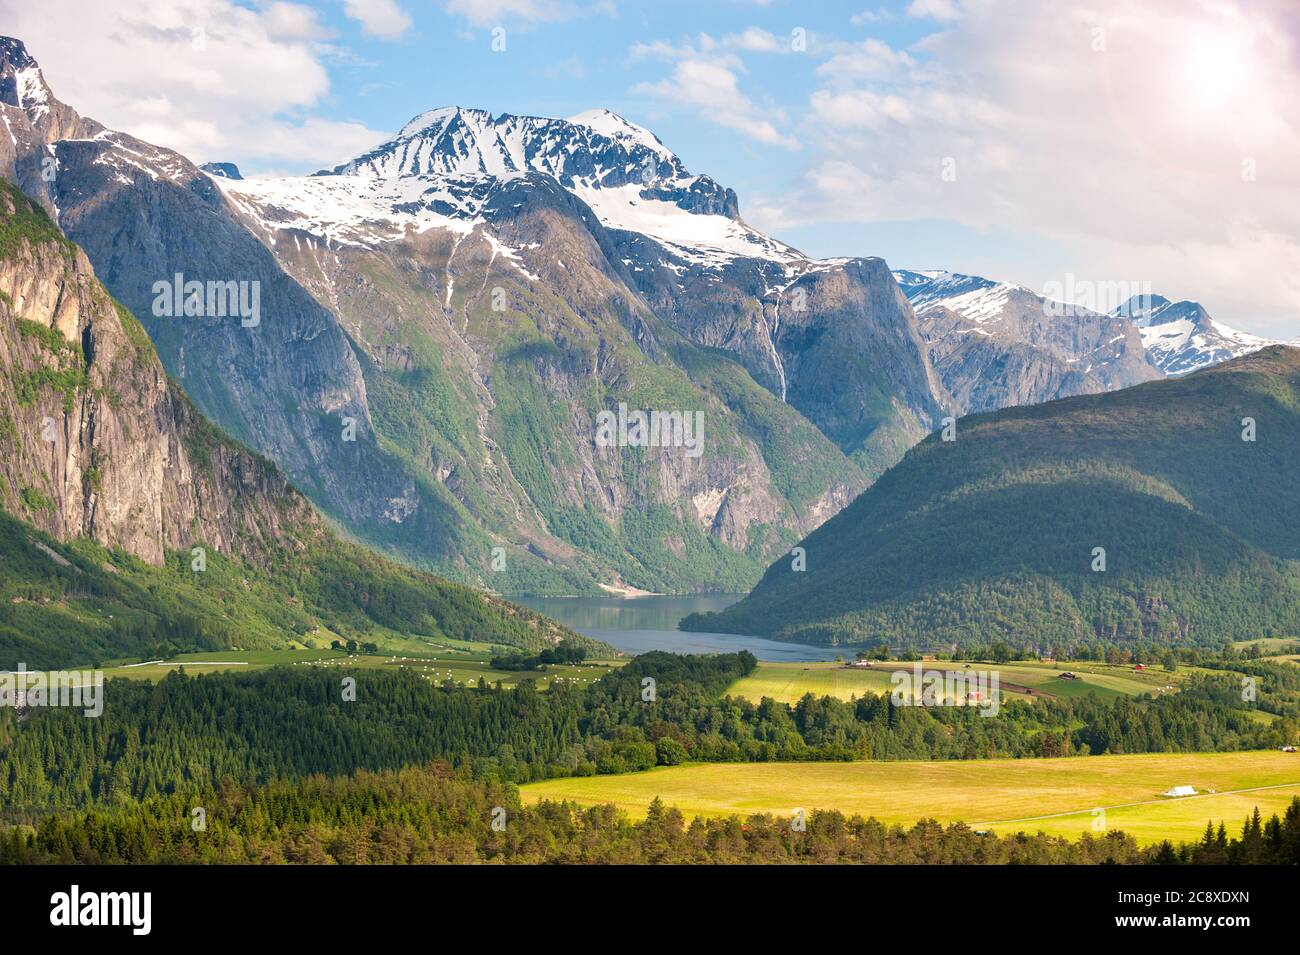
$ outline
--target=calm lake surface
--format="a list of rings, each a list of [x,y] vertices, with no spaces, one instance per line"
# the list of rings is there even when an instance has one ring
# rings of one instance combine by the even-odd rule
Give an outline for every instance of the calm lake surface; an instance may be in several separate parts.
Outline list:
[[[692,612],[722,610],[741,599],[742,594],[711,594],[697,596],[601,597],[537,597],[511,598],[582,633],[608,643],[626,652],[634,654],[657,650],[686,654],[752,652],[759,660],[774,661],[831,660],[844,651],[775,641],[755,636],[717,633],[690,633],[677,630],[677,623]]]

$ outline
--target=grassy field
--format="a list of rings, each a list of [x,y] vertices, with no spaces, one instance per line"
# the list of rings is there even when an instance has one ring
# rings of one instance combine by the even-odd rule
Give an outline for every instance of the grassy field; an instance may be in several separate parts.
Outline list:
[[[1243,649],[1253,646],[1259,647],[1262,652],[1280,652],[1288,648],[1294,647],[1300,643],[1300,638],[1294,637],[1287,637],[1283,638],[1262,638],[1244,641],[1238,641],[1233,644],[1237,649]]]
[[[1051,663],[1021,661],[1007,664],[977,663],[968,664],[973,670],[997,670],[1003,695],[1010,697],[1074,697],[1095,693],[1103,698],[1167,692],[1166,687],[1177,687],[1195,668],[1181,667],[1173,674],[1158,668],[1135,672],[1131,666],[1089,662]],[[850,668],[834,662],[816,663],[761,662],[754,672],[732,684],[727,693],[756,701],[766,696],[780,702],[794,703],[806,693],[833,696],[844,700],[869,693],[888,693],[893,688],[889,676],[898,669],[910,669],[914,664],[876,661],[871,669]],[[925,670],[963,670],[967,663],[925,662]],[[1060,673],[1071,671],[1081,679],[1063,680]]]
[[[481,676],[491,685],[500,680],[504,686],[514,686],[524,679],[532,678],[542,687],[558,680],[584,685],[599,679],[612,668],[623,664],[619,661],[590,661],[574,666],[552,666],[537,672],[493,670],[486,659],[450,649],[437,655],[403,656],[399,654],[348,654],[344,652],[315,650],[245,650],[180,654],[165,661],[107,666],[103,668],[105,679],[122,678],[156,681],[181,667],[190,675],[232,671],[245,672],[277,666],[299,666],[330,667],[344,669],[394,667],[408,668],[439,684],[449,679],[462,684],[476,684]]]
[[[1223,820],[1235,831],[1256,805],[1266,816],[1283,811],[1293,796],[1300,795],[1300,755],[1268,751],[1242,753],[1105,756],[1056,759],[818,763],[706,764],[661,768],[642,773],[552,780],[520,787],[524,801],[569,800],[586,805],[613,803],[634,816],[641,816],[656,795],[688,816],[746,815],[757,812],[787,815],[794,809],[833,809],[905,825],[927,817],[946,823],[960,821],[999,833],[1040,831],[1072,837],[1102,827],[1127,831],[1144,844],[1164,839],[1192,840],[1200,836],[1208,819]],[[1174,785],[1193,785],[1199,794],[1214,789],[1217,793],[1172,799],[1159,796]]]

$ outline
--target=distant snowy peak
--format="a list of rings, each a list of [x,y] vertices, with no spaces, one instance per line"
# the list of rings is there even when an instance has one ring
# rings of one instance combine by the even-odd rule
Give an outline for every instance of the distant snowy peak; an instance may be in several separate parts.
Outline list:
[[[1173,376],[1187,374],[1202,368],[1253,352],[1278,342],[1234,329],[1214,321],[1201,304],[1191,301],[1172,301],[1160,295],[1144,295],[1133,297],[1113,311],[1112,315],[1130,318],[1140,328],[1143,342],[1153,363],[1166,374]]]
[[[920,314],[929,309],[942,306],[975,323],[982,324],[995,320],[1004,313],[1013,296],[1021,293],[1034,294],[1014,283],[998,282],[982,277],[944,271],[927,271],[921,272],[898,270],[892,273],[915,311]]]
[[[895,270],[893,274],[903,291],[915,307],[948,298],[991,288],[999,284],[988,279],[944,271],[921,271]]]
[[[502,178],[534,171],[550,175],[571,191],[637,186],[646,199],[669,202],[690,213],[739,217],[736,195],[706,176],[694,176],[653,134],[607,110],[591,110],[569,120],[504,114],[495,117],[481,109],[446,107],[422,113],[406,124],[396,137],[351,161],[319,175],[362,175],[387,179],[416,176],[458,176],[480,174]]]
[[[764,259],[787,265],[808,261],[801,253],[748,227],[740,218],[735,193],[706,176],[694,175],[650,132],[607,110],[590,110],[568,120],[501,114],[455,106],[427,111],[410,120],[394,138],[351,161],[309,177],[217,182],[228,197],[270,231],[301,228],[332,242],[372,245],[436,227],[465,231],[490,213],[489,198],[510,182],[522,185],[543,175],[587,204],[604,227],[640,233],[658,241],[676,258],[693,265],[721,268],[738,258]]]
[[[1107,315],[1129,320],[1138,328],[1149,362],[1167,376],[1181,375],[1264,348],[1277,342],[1227,327],[1213,320],[1203,306],[1194,301],[1174,301],[1157,294],[1146,294],[1132,297]],[[1024,287],[980,277],[944,271],[897,271],[893,274],[918,315],[935,308],[944,307],[976,325],[987,325],[1015,312],[1015,307],[1037,299],[1048,315],[1062,318],[1097,315],[1079,306],[1053,302]]]
[[[1118,307],[1109,313],[1114,316],[1128,318],[1140,328],[1152,324],[1153,316],[1173,304],[1163,296],[1155,294],[1134,295]],[[1187,302],[1182,304],[1200,306],[1195,303]]]
[[[8,37],[0,37],[0,102],[24,110],[33,124],[48,116],[53,97],[37,63],[30,55],[21,41]]]
[[[243,177],[236,164],[228,162],[207,162],[198,166],[201,170],[217,177],[234,180],[241,180]]]

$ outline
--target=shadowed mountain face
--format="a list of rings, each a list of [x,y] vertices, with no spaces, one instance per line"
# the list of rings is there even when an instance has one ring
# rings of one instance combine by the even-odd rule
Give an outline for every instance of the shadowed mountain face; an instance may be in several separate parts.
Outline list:
[[[180,650],[287,647],[293,641],[392,635],[481,640],[539,649],[565,638],[581,639],[535,614],[421,572],[407,569],[336,537],[274,464],[229,440],[203,418],[163,368],[143,326],[99,284],[83,251],[66,239],[40,206],[8,182],[0,179],[0,374],[7,386],[0,390],[0,641],[0,668],[60,666],[128,655],[162,655]]]
[[[1300,455],[1300,350],[1275,346],[1183,378],[960,419],[952,442],[937,434],[925,440],[855,502],[804,540],[806,571],[795,570],[789,558],[776,562],[748,598],[726,611],[689,620],[688,627],[761,634],[820,643],[975,644],[997,640],[1059,648],[1097,639],[1208,643],[1294,633],[1300,622],[1300,509],[1291,491]]]

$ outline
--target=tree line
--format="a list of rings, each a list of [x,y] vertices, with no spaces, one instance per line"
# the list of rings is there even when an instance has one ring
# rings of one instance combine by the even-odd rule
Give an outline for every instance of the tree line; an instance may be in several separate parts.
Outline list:
[[[660,864],[817,863],[902,864],[1300,864],[1300,797],[1265,823],[1257,810],[1236,836],[1210,822],[1199,843],[1142,847],[1120,830],[1071,840],[1042,833],[999,835],[925,819],[907,828],[834,811],[814,811],[801,821],[764,814],[687,821],[680,811],[654,800],[644,820],[634,821],[610,804],[584,808],[566,802],[522,806],[516,787],[499,781],[474,779],[467,770],[436,764],[333,778],[318,776],[245,787],[224,779],[219,785],[130,803],[115,810],[96,808],[43,820],[38,827],[14,826],[0,832],[0,864],[395,864],[466,863]]]

